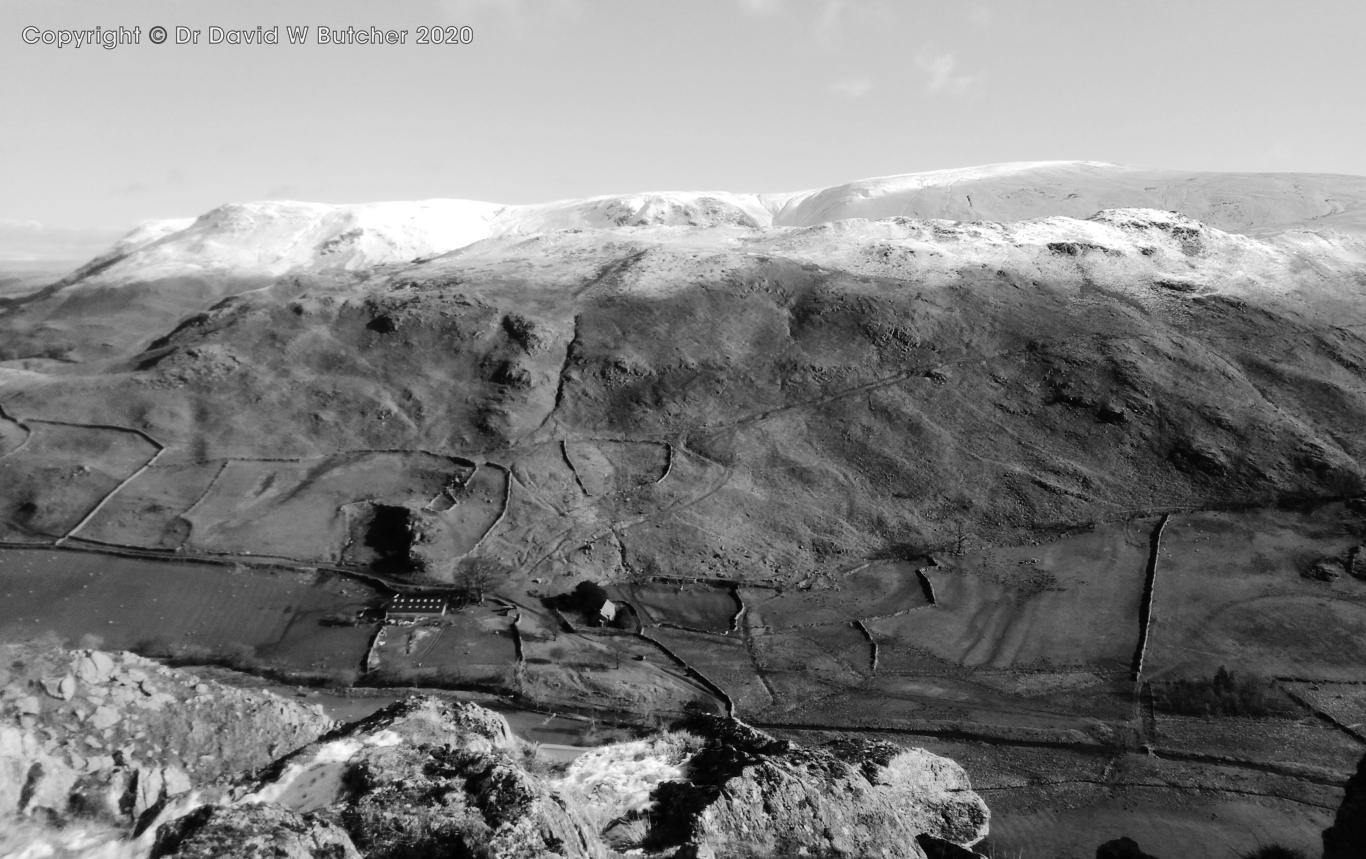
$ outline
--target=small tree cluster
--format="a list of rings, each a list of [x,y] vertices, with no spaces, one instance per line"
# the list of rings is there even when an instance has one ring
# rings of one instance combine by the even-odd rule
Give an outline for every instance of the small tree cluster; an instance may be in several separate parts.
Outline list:
[[[1238,675],[1221,666],[1211,679],[1180,679],[1162,684],[1155,689],[1155,702],[1163,709],[1173,713],[1196,716],[1237,716],[1260,717],[1293,715],[1295,710],[1272,681],[1249,674]]]

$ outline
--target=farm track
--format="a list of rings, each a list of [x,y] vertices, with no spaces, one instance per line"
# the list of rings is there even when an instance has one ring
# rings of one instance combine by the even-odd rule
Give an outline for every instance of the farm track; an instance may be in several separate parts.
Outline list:
[[[1356,725],[1348,725],[1317,706],[1309,699],[1292,689],[1283,687],[1288,696],[1312,715],[1318,719],[1350,737],[1359,743],[1366,744],[1366,735],[1356,729]]]
[[[1066,779],[1062,780],[1034,782],[1028,784],[987,787],[973,785],[974,793],[984,794],[1036,790],[1042,788],[1082,785],[1105,788],[1111,790],[1144,789],[1172,790],[1187,793],[1218,793],[1280,800],[1329,811],[1335,811],[1339,805],[1317,803],[1299,796],[1227,787],[1190,786],[1163,782],[1121,781],[1106,781],[1086,779]]]
[[[220,467],[202,493],[191,506],[176,516],[189,524],[189,529],[177,549],[181,550],[188,544],[193,534],[193,522],[188,518],[208,497],[230,465],[230,461],[224,460]]]
[[[653,645],[677,664],[684,669],[686,673],[696,679],[710,691],[724,704],[727,717],[736,718],[736,707],[734,702],[726,691],[700,671],[692,666],[684,659],[663,643],[652,637],[643,630],[633,634],[638,638]]]
[[[1120,745],[1011,737],[976,732],[957,727],[934,728],[928,727],[914,728],[867,725],[855,726],[835,726],[803,723],[749,721],[755,728],[771,730],[837,733],[879,733],[910,736],[923,736],[938,739],[971,742],[992,746],[1054,750],[1108,757],[1135,753],[1135,749]],[[1350,773],[1345,772],[1339,777],[1317,774],[1298,767],[1268,762],[1248,760],[1213,754],[1153,748],[1150,754],[1164,760],[1219,766],[1279,776],[1333,788],[1341,788]]]

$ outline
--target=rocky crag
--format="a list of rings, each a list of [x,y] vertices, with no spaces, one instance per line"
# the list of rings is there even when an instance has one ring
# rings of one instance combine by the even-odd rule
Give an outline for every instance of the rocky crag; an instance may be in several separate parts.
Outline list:
[[[775,739],[735,721],[708,717],[662,745],[631,743],[623,756],[610,747],[561,771],[546,768],[529,748],[512,736],[503,718],[475,705],[417,696],[341,729],[284,758],[257,779],[243,780],[217,802],[159,826],[151,856],[181,859],[264,855],[389,857],[439,855],[600,859],[624,854],[679,857],[764,856],[768,855],[924,857],[921,843],[972,844],[986,835],[988,812],[957,765],[926,752],[879,743],[843,743],[824,748],[806,748]],[[259,853],[268,842],[275,854]],[[594,770],[606,760],[610,771]]]
[[[513,735],[504,717],[472,704],[417,696],[338,729],[317,711],[271,694],[234,689],[128,654],[10,647],[0,742],[0,843],[52,839],[43,855],[93,855],[56,846],[60,834],[81,831],[88,849],[94,824],[117,855],[135,857],[372,857],[437,856],[606,858],[627,853],[675,858],[772,855],[922,857],[974,844],[986,835],[989,813],[957,764],[920,750],[873,742],[842,742],[815,749],[781,741],[733,720],[700,716],[681,731],[599,749],[566,765],[549,763]]]
[[[132,823],[154,806],[221,777],[264,766],[279,755],[303,745],[334,726],[320,711],[266,692],[242,690],[161,665],[130,653],[52,650],[22,645],[5,645],[0,653],[0,814],[63,822],[75,818],[113,824]]]

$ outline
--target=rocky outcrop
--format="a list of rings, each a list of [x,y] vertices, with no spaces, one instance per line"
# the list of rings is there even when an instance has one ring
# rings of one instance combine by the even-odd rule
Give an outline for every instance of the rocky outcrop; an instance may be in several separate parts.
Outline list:
[[[335,732],[277,762],[260,777],[241,786],[231,804],[268,803],[296,813],[325,812],[341,822],[357,848],[372,859],[426,855],[500,857],[564,857],[568,859],[599,859],[609,854],[595,832],[541,780],[527,771],[522,747],[502,716],[471,704],[416,696]],[[209,826],[216,817],[202,822],[163,824],[168,837],[196,839],[195,826]]]
[[[1366,854],[1366,756],[1359,762],[1356,772],[1346,784],[1344,798],[1337,812],[1333,826],[1323,833],[1323,859],[1358,859]]]
[[[231,807],[205,806],[159,828],[149,859],[307,859],[361,859],[345,830],[315,814],[299,814],[271,804],[256,804]]]
[[[656,789],[659,813],[646,844],[658,848],[679,844],[679,856],[707,857],[804,855],[809,856],[925,857],[917,839],[922,835],[960,846],[974,844],[987,834],[989,809],[971,789],[966,773],[951,761],[920,750],[872,741],[841,741],[816,750],[778,740],[740,723],[712,717],[698,723],[709,743],[687,764],[691,782],[665,782]]]
[[[619,812],[620,791],[577,781],[578,789],[535,773],[530,753],[513,737],[503,717],[474,705],[416,696],[333,733],[277,762],[258,778],[240,784],[222,803],[161,825],[156,839],[165,856],[200,856],[201,845],[221,844],[232,827],[250,829],[246,808],[259,817],[265,845],[275,838],[286,856],[327,855],[315,851],[346,847],[322,821],[337,821],[361,855],[376,859],[424,855],[601,859],[637,847],[659,856],[694,857],[763,856],[974,857],[966,847],[986,835],[988,812],[957,765],[921,750],[874,742],[846,741],[813,750],[775,739],[736,721],[706,716],[695,724],[702,737],[661,741],[659,747],[686,748],[686,755],[645,782],[636,781],[648,766],[627,773],[649,750],[650,742],[629,744],[618,757],[599,749],[601,761],[615,762],[609,781],[633,783],[626,793],[649,793],[649,801],[625,818]]]
[[[899,857],[972,857],[967,847],[986,835],[988,812],[957,765],[927,752],[879,742],[844,741],[813,749],[776,739],[734,720],[702,716],[688,730],[597,750],[558,779],[514,736],[503,716],[472,704],[421,695],[390,706],[365,719],[337,729],[318,711],[270,694],[232,688],[125,653],[49,650],[14,646],[1,655],[18,673],[5,677],[0,707],[0,814],[63,827],[78,820],[128,838],[133,853],[177,859],[271,857],[396,859],[424,855],[478,856],[482,859],[603,859],[639,847],[661,856],[696,857],[777,855]]]
[[[11,644],[0,649],[0,659],[13,670],[0,691],[0,814],[41,815],[60,822],[73,817],[126,825],[161,803],[215,778],[266,765],[281,753],[309,742],[334,726],[321,712],[267,692],[234,688],[127,653],[108,653],[96,650],[70,651]]]

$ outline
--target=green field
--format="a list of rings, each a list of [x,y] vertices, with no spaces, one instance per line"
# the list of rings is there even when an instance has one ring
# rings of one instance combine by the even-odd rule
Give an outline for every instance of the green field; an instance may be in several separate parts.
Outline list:
[[[361,665],[373,626],[326,626],[322,621],[335,615],[351,615],[382,600],[376,592],[363,585],[327,574],[261,570],[206,564],[144,560],[80,552],[28,549],[0,551],[0,639],[11,641],[55,635],[71,645],[97,646],[109,649],[132,649],[151,644],[206,654],[228,654],[255,658],[270,666],[305,672],[355,672]]]

